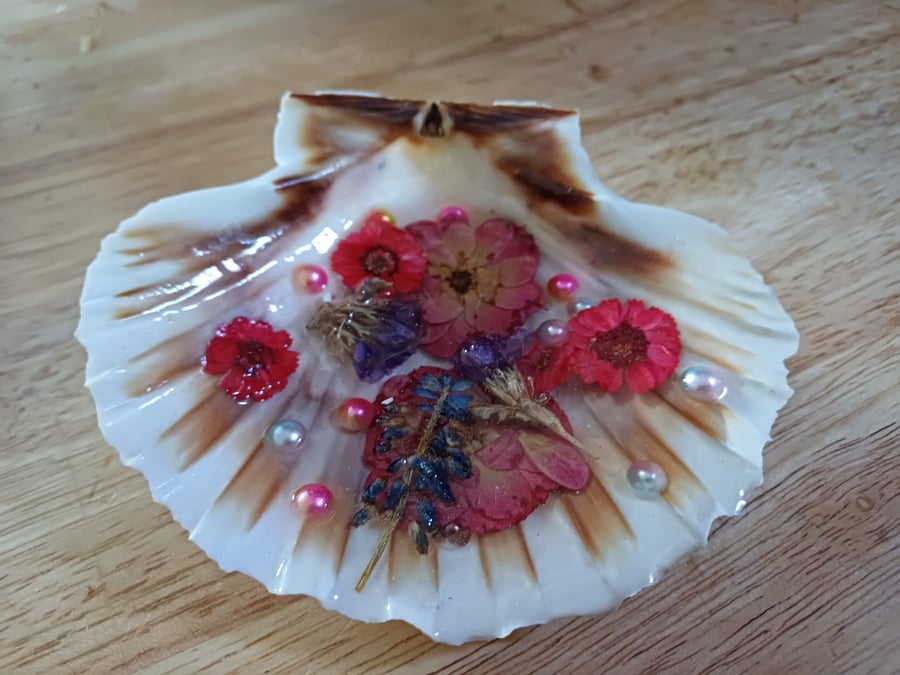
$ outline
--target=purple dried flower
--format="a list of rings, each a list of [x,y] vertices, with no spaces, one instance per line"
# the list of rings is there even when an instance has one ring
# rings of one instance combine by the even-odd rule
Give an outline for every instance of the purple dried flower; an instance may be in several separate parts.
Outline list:
[[[533,340],[533,336],[525,329],[520,329],[508,337],[495,334],[475,334],[461,344],[454,361],[461,375],[465,378],[480,382],[488,378],[495,370],[511,367],[525,352]]]
[[[421,312],[417,306],[411,303],[392,299],[379,308],[380,326],[371,339],[357,342],[354,348],[352,361],[358,377],[363,381],[371,383],[376,382],[390,374],[392,370],[407,360],[417,349],[424,330],[422,322]]]

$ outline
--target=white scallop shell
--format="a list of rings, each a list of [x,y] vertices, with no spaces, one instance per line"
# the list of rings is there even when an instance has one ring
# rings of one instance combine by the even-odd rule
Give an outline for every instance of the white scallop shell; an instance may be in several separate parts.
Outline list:
[[[101,431],[126,464],[143,472],[154,496],[224,570],[239,570],[261,581],[272,593],[312,595],[326,607],[363,621],[405,620],[438,641],[450,643],[506,635],[513,629],[563,616],[607,611],[654,580],[684,554],[703,545],[714,518],[737,513],[762,477],[762,450],[777,412],[790,396],[783,360],[795,352],[799,339],[792,322],[751,264],[734,253],[725,233],[716,225],[673,210],[628,202],[600,184],[580,143],[578,114],[525,104],[483,107],[325,93],[313,96],[285,95],[275,133],[276,169],[243,183],[175,196],[150,204],[108,236],[86,275],[77,336],[88,352],[87,385],[95,398]],[[377,526],[348,527],[364,475],[359,437],[335,430],[329,414],[348,395],[373,395],[378,386],[361,386],[351,371],[296,331],[301,362],[286,391],[263,403],[239,407],[198,366],[214,328],[238,315],[264,318],[275,326],[304,326],[316,300],[293,291],[289,272],[301,262],[327,264],[330,248],[370,210],[386,207],[403,223],[429,216],[446,204],[465,204],[475,216],[498,213],[529,228],[543,253],[539,281],[564,271],[577,273],[588,297],[637,297],[674,315],[685,347],[680,368],[707,366],[725,380],[729,390],[723,401],[701,402],[686,395],[674,379],[648,395],[564,394],[559,398],[580,440],[592,450],[593,479],[580,494],[555,495],[519,526],[419,557],[406,537],[397,537],[362,593],[353,589],[381,534]],[[273,455],[261,442],[267,425],[288,413],[307,424],[311,434],[298,460]],[[335,493],[335,516],[327,520],[304,520],[289,500],[295,486],[313,482],[327,483]],[[640,499],[625,479],[630,462],[646,458],[665,468],[670,486],[659,499]]]

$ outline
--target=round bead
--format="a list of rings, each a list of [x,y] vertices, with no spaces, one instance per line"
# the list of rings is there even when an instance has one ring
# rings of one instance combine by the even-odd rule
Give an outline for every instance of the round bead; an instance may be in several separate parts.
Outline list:
[[[567,274],[560,274],[551,278],[547,284],[547,290],[549,294],[553,299],[561,301],[569,301],[575,296],[580,287],[580,283],[574,276]]]
[[[579,297],[568,303],[567,308],[569,315],[573,316],[595,305],[596,304],[589,299],[584,297]]]
[[[292,273],[292,281],[295,289],[301,292],[312,294],[319,294],[327,287],[328,281],[328,276],[326,271],[320,266],[308,264],[310,265],[301,265],[295,268]]]
[[[691,397],[702,401],[719,401],[727,394],[727,387],[723,379],[713,371],[700,365],[686,369],[681,375],[681,382],[683,390]]]
[[[295,490],[292,496],[292,501],[296,507],[306,515],[312,517],[320,517],[328,513],[331,509],[333,498],[332,492],[324,485],[317,483],[305,485]]]
[[[392,226],[396,224],[396,218],[389,212],[382,210],[377,210],[370,213],[365,219],[365,225],[381,223]]]
[[[570,330],[568,324],[562,320],[552,319],[543,322],[537,329],[536,334],[539,340],[545,345],[549,347],[558,347],[563,345],[568,341],[570,334]]]
[[[437,222],[441,224],[449,224],[455,222],[469,223],[469,216],[464,208],[457,206],[447,206],[438,213]]]
[[[375,413],[374,405],[368,400],[361,398],[350,398],[343,402],[338,409],[336,414],[338,423],[341,428],[347,431],[356,432],[364,430],[368,428],[374,419]]]
[[[666,488],[668,484],[668,479],[662,467],[650,461],[642,460],[631,463],[627,472],[627,480],[637,496],[644,498],[651,498],[659,496]]]
[[[266,434],[266,441],[276,450],[288,452],[299,450],[303,445],[307,436],[307,429],[301,422],[291,419],[285,418],[277,421],[268,427]]]
[[[448,541],[458,546],[464,546],[470,541],[471,535],[471,531],[462,528],[457,524],[453,523],[446,526],[439,533]]]

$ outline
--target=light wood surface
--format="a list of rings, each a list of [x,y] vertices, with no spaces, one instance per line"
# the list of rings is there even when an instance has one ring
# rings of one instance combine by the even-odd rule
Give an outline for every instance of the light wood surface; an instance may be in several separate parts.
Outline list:
[[[0,0],[0,318],[3,428],[0,480],[0,672],[382,672],[395,670],[460,672],[891,673],[900,671],[900,397],[900,4],[868,0],[547,1],[309,0],[304,2]],[[740,516],[716,527],[709,545],[608,617],[568,619],[517,631],[508,639],[453,647],[435,644],[404,624],[363,625],[326,611],[310,598],[274,597],[248,578],[219,571],[150,497],[142,477],[123,467],[97,431],[92,402],[83,386],[84,354],[73,338],[83,273],[104,235],[148,201],[173,193],[240,180],[271,167],[271,130],[281,92],[322,88],[368,89],[399,96],[456,100],[532,99],[581,108],[586,146],[603,181],[628,198],[670,205],[723,223],[777,292],[802,333],[800,353],[789,362],[795,395],[777,421],[765,457],[766,482]]]

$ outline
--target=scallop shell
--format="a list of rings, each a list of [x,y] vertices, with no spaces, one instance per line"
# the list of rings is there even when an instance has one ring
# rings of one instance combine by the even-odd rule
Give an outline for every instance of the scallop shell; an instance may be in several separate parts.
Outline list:
[[[605,612],[656,579],[681,556],[704,545],[713,519],[736,514],[762,479],[762,452],[777,412],[791,394],[783,361],[798,348],[795,327],[759,274],[734,252],[724,231],[712,223],[670,209],[628,202],[600,184],[580,143],[578,113],[530,104],[476,105],[397,100],[357,94],[324,93],[284,96],[274,138],[275,169],[246,182],[175,196],[150,204],[107,237],[86,275],[77,336],[88,352],[86,382],[96,402],[100,428],[123,462],[145,474],[155,500],[166,505],[195,542],[226,571],[238,570],[260,581],[274,594],[311,594],[327,607],[366,622],[402,619],[442,643],[507,635],[513,629],[562,616]],[[497,213],[528,228],[542,252],[538,281],[564,271],[579,276],[586,297],[637,297],[675,316],[684,346],[678,373],[692,366],[707,368],[728,385],[727,397],[706,401],[687,395],[676,376],[649,394],[563,393],[559,398],[580,440],[591,450],[591,480],[579,493],[557,494],[520,524],[500,533],[475,537],[465,546],[442,545],[420,557],[407,537],[396,536],[362,593],[353,589],[381,534],[378,526],[349,527],[364,477],[359,436],[336,430],[331,413],[348,395],[374,396],[378,385],[361,385],[350,367],[334,359],[301,330],[320,298],[295,292],[290,271],[304,262],[327,266],[332,246],[371,209],[389,209],[401,224],[428,217],[446,204],[463,204],[477,218]],[[292,326],[300,363],[286,390],[263,404],[236,405],[198,365],[215,327],[241,315],[262,318],[279,327]],[[286,414],[305,421],[310,435],[298,458],[273,454],[262,440],[268,425]],[[311,482],[326,483],[334,493],[334,515],[327,519],[305,518],[290,502],[293,488]],[[643,459],[663,467],[670,484],[658,499],[641,498],[627,481],[628,467]]]

